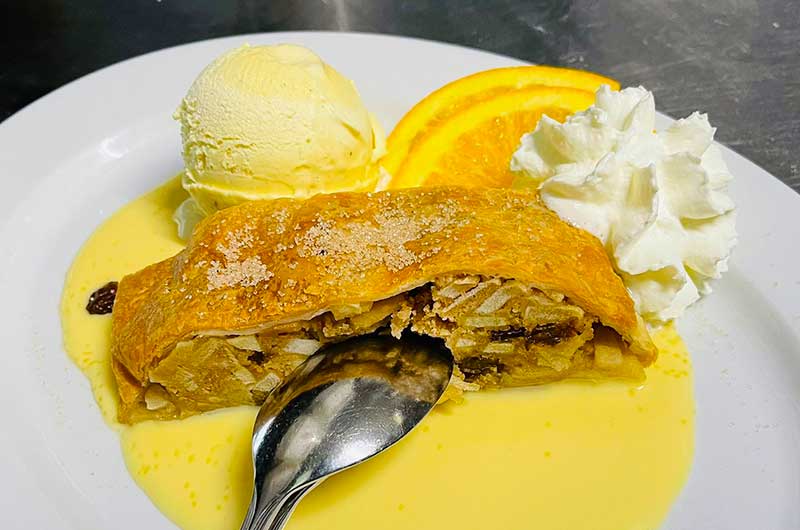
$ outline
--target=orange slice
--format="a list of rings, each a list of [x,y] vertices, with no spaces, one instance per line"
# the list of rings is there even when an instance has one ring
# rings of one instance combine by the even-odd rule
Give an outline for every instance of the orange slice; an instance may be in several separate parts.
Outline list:
[[[612,79],[586,71],[545,66],[524,66],[493,69],[470,75],[452,82],[431,93],[412,108],[395,127],[387,139],[387,153],[381,161],[381,165],[391,174],[395,174],[418,137],[427,129],[435,126],[462,108],[504,92],[536,86],[546,86],[572,88],[588,91],[593,93],[603,84],[609,84],[612,89],[619,90],[619,83]]]
[[[414,187],[424,185],[453,185],[498,187],[509,186],[513,178],[509,168],[510,159],[522,135],[533,130],[543,113],[561,122],[569,115],[587,108],[594,103],[594,93],[578,89],[537,86],[520,90],[508,91],[462,109],[428,129],[416,139],[412,148],[389,183],[390,188]]]

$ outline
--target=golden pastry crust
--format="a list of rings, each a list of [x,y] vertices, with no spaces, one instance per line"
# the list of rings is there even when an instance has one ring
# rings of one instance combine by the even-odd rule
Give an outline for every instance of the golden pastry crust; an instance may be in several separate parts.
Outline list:
[[[621,281],[614,271],[600,242],[590,234],[569,225],[538,203],[535,193],[522,190],[444,187],[396,190],[377,193],[344,193],[316,196],[304,201],[289,199],[251,202],[216,213],[198,226],[186,249],[176,256],[121,279],[112,318],[112,355],[123,408],[140,399],[151,369],[181,341],[200,335],[252,333],[280,323],[308,319],[338,306],[385,299],[410,290],[443,275],[466,273],[518,279],[543,291],[560,293],[624,337],[643,365],[649,365],[657,352]]]

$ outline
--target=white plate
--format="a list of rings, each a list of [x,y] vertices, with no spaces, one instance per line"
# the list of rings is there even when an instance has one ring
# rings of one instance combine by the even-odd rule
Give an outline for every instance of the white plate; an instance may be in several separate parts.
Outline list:
[[[85,379],[63,352],[58,310],[64,274],[77,250],[93,230],[116,209],[175,174],[181,168],[178,126],[170,116],[194,77],[212,58],[239,44],[291,42],[308,45],[356,82],[366,103],[388,128],[417,100],[444,83],[474,71],[521,63],[513,59],[444,44],[386,36],[316,33],[276,33],[207,41],[165,50],[126,61],[83,78],[48,95],[0,125],[0,175],[3,193],[0,298],[2,302],[2,381],[0,387],[3,421],[0,431],[0,528],[172,529],[125,472],[116,435],[104,425]],[[740,242],[727,275],[715,287],[715,293],[691,309],[679,324],[696,366],[697,442],[695,463],[689,481],[665,526],[674,529],[800,529],[800,284],[798,239],[800,227],[800,197],[760,168],[725,148],[724,155],[736,178],[731,191],[739,207]]]

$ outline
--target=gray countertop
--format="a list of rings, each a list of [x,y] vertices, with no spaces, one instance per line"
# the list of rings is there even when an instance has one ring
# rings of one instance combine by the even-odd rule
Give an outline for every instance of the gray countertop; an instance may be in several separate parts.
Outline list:
[[[4,7],[9,29],[0,36],[0,120],[58,86],[108,64],[163,47],[208,38],[248,32],[314,29],[391,33],[440,40],[480,48],[534,62],[595,70],[620,80],[623,85],[643,85],[655,92],[658,109],[677,118],[702,109],[718,129],[716,138],[763,167],[800,192],[800,0],[600,0],[596,1],[514,0],[483,1],[473,0],[335,0],[301,1],[130,0],[122,3],[105,0],[39,0],[30,2],[8,2]]]

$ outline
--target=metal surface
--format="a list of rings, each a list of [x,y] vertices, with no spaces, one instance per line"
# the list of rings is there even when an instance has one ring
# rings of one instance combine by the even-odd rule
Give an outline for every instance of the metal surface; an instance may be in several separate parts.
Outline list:
[[[253,450],[255,486],[252,500],[242,530],[278,529],[283,527],[294,507],[307,492],[328,476],[359,463],[383,451],[410,432],[438,401],[447,386],[453,369],[452,358],[441,341],[411,335],[399,340],[387,335],[359,337],[325,348],[311,357],[292,374],[279,389],[273,391],[262,406],[254,425]]]
[[[655,92],[658,109],[679,118],[695,110],[705,110],[718,129],[717,139],[742,153],[800,192],[800,162],[797,158],[800,134],[800,2],[796,0],[533,0],[244,0],[232,1],[210,0],[36,0],[2,2],[7,29],[0,36],[0,120],[5,118],[28,103],[67,82],[106,65],[156,49],[202,39],[249,32],[314,29],[391,33],[451,42],[484,49],[534,62],[592,69],[619,79],[625,85],[643,85]],[[375,66],[391,68],[391,57]]]

